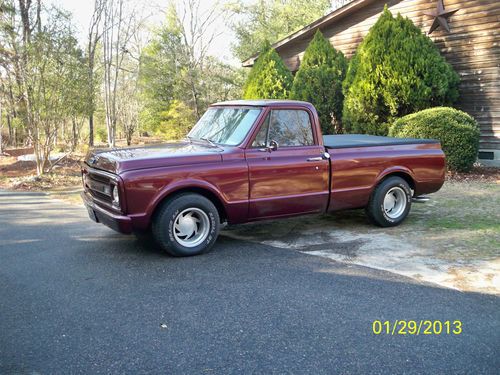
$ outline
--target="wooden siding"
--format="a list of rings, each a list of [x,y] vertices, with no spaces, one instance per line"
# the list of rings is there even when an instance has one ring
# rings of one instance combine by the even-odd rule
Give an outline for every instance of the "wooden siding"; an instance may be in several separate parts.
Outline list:
[[[481,129],[481,149],[500,150],[500,0],[444,0],[445,9],[461,9],[449,18],[450,34],[438,27],[430,36],[442,54],[458,73],[461,79],[459,100],[455,106],[469,113],[479,122]],[[409,18],[427,34],[433,18],[424,14],[436,8],[437,0],[374,0],[352,13],[335,19],[319,28],[335,47],[343,52],[347,57],[351,57],[371,26],[375,23],[386,4],[394,15],[398,13]],[[304,52],[314,32],[314,28],[302,35],[287,42],[276,49],[292,72],[297,70]]]

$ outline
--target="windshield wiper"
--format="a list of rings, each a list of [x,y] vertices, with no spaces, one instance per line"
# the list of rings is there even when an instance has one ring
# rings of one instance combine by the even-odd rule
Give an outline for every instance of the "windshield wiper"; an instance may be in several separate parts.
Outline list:
[[[217,147],[218,147],[213,141],[207,138],[203,137],[200,138],[200,139],[207,142],[208,143],[212,146]]]
[[[195,141],[203,141],[214,147],[220,148],[220,146],[219,146],[210,139],[205,137],[198,138],[187,135],[186,138],[192,143],[193,139]]]

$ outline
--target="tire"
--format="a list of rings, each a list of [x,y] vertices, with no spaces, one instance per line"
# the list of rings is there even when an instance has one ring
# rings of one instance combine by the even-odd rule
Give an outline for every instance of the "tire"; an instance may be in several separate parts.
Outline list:
[[[220,220],[218,211],[214,204],[208,199],[198,194],[190,193],[186,193],[174,197],[166,201],[160,208],[153,220],[152,227],[153,236],[160,247],[172,256],[180,257],[185,256],[193,256],[208,252],[214,244],[218,236],[220,227]]]
[[[375,188],[370,197],[370,200],[365,210],[368,217],[373,223],[381,227],[391,227],[399,225],[407,216],[411,208],[411,203],[412,193],[409,184],[402,178],[394,176],[384,180]]]

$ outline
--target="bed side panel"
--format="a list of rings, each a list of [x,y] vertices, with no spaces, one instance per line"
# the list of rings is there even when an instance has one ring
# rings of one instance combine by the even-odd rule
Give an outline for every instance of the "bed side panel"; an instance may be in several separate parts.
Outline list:
[[[338,148],[326,148],[331,156],[331,196],[329,211],[344,209],[365,207],[368,202],[370,194],[379,181],[389,174],[399,172],[403,172],[411,176],[415,183],[415,195],[429,193],[439,190],[443,183],[445,170],[444,155],[440,148],[439,144],[419,144],[415,145],[403,145],[368,147]]]

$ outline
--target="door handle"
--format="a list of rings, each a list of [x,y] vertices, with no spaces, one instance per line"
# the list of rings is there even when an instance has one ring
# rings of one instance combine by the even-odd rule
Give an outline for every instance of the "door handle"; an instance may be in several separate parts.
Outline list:
[[[330,159],[330,154],[326,152],[324,152],[322,156],[316,157],[312,157],[307,159],[308,162],[312,162],[326,160]]]
[[[309,162],[313,162],[325,160],[321,157],[310,157],[312,158],[308,158],[307,161]]]

